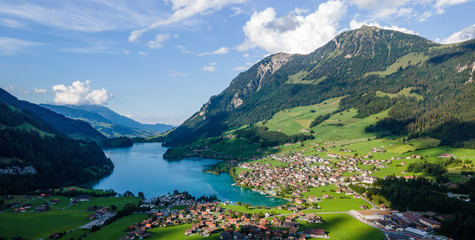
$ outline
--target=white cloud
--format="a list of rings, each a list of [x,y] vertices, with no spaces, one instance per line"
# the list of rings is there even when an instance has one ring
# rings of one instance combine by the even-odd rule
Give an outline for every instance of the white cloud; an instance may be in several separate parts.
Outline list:
[[[245,42],[238,46],[238,50],[243,51],[258,47],[265,50],[270,53],[282,52],[306,54],[313,51],[324,44],[332,38],[338,33],[338,23],[346,13],[346,6],[342,1],[336,0],[330,0],[330,1],[320,4],[315,12],[311,13],[307,16],[299,15],[294,11],[285,16],[280,18],[276,18],[276,11],[272,8],[268,8],[261,12],[254,12],[250,19],[243,28],[246,38]]]
[[[50,27],[68,30],[86,32],[97,32],[121,29],[130,29],[148,25],[155,20],[158,10],[151,7],[149,4],[132,1],[118,1],[102,0],[100,1],[89,1],[85,4],[79,1],[59,1],[54,4],[43,4],[39,1],[33,1],[29,3],[25,1],[8,4],[4,2],[0,3],[0,13],[11,18],[16,18],[16,22],[8,21],[9,27],[17,28],[25,25],[34,23],[44,25]]]
[[[45,89],[38,88],[34,88],[34,93],[37,94],[42,94],[47,92],[47,90]]]
[[[452,34],[448,37],[446,39],[442,40],[442,43],[446,44],[460,42],[468,40],[473,39],[475,38],[475,24],[471,26],[470,26]]]
[[[26,29],[27,28],[26,24],[23,23],[13,19],[3,18],[1,18],[0,21],[0,25],[11,28],[24,29]]]
[[[371,9],[376,8],[379,4],[379,0],[349,0],[350,4],[356,5],[358,7],[362,9]]]
[[[64,104],[75,105],[91,104],[94,105],[102,105],[106,103],[113,96],[107,93],[107,90],[103,89],[91,89],[90,86],[91,81],[87,80],[85,82],[77,81],[73,82],[71,86],[66,86],[62,84],[52,86],[52,88],[55,94],[54,101],[57,104],[66,105]]]
[[[138,52],[139,55],[146,56],[148,55],[148,53],[140,51],[141,52]]]
[[[416,17],[422,22],[434,15],[440,15],[445,13],[445,8],[455,5],[462,4],[467,2],[470,0],[396,0],[398,1],[390,0],[349,0],[349,5],[354,5],[360,9],[369,11],[367,18],[373,21],[385,19],[386,20],[394,20],[395,17],[401,17],[409,19]]]
[[[117,54],[120,52],[116,50],[115,50],[113,46],[116,43],[108,42],[97,41],[95,42],[87,42],[88,46],[75,48],[69,48],[61,49],[61,51],[77,53],[91,54],[102,53],[113,54]]]
[[[170,34],[165,34],[161,33],[156,35],[155,40],[152,40],[147,43],[147,46],[150,48],[155,49],[163,47],[163,42],[164,42],[170,39]]]
[[[194,16],[199,14],[203,14],[211,12],[215,10],[219,10],[228,5],[242,3],[247,0],[164,0],[168,3],[171,3],[172,7],[173,13],[170,17],[166,19],[162,19],[151,24],[146,28],[138,30],[132,31],[129,37],[129,42],[136,41],[141,35],[147,31],[154,29],[160,26],[163,26],[178,22]]]
[[[171,69],[169,69],[168,72],[169,72],[169,76],[174,77],[185,77],[189,75],[187,73],[183,73],[175,71]]]
[[[238,7],[232,7],[231,9],[233,12],[234,13],[229,16],[233,17],[244,13],[245,11]]]
[[[468,2],[468,0],[436,0],[435,7],[439,8],[448,6],[457,5],[463,3]]]
[[[214,51],[210,52],[200,53],[199,56],[212,55],[216,55],[227,54],[229,50],[229,48],[227,47],[222,47]]]
[[[185,54],[192,54],[194,53],[188,50],[187,49],[185,46],[181,45],[177,45],[176,47],[181,50],[182,53]]]
[[[355,29],[359,28],[364,25],[370,26],[374,26],[382,29],[393,30],[406,33],[409,34],[413,34],[418,35],[418,33],[416,33],[413,31],[403,27],[394,26],[381,26],[380,24],[376,23],[359,22],[356,20],[352,20],[350,23],[350,27],[351,29]]]
[[[204,66],[203,69],[204,71],[213,72],[218,70],[216,66],[217,64],[216,62],[212,62],[214,63],[210,63],[208,66]]]
[[[41,43],[35,42],[18,39],[5,37],[0,37],[0,55],[12,55],[17,53],[27,48],[37,46],[44,45]]]

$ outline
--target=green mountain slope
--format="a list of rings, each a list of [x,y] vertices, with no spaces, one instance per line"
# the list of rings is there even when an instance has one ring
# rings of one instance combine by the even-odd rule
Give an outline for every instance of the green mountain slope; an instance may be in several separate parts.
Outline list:
[[[87,105],[79,106],[65,105],[67,106],[61,106],[45,104],[39,104],[43,107],[70,118],[86,121],[97,130],[107,137],[111,138],[114,137],[144,137],[153,136],[169,130],[173,128],[173,126],[162,124],[143,124],[121,115],[114,112],[107,107]]]
[[[418,36],[372,27],[363,27],[359,29],[343,33],[322,47],[307,55],[292,55],[280,53],[268,57],[237,76],[221,94],[214,96],[196,113],[175,130],[169,134],[167,144],[171,146],[186,144],[201,138],[218,136],[228,129],[252,124],[272,118],[279,111],[296,107],[317,104],[331,98],[342,97],[339,107],[339,112],[353,108],[357,110],[356,118],[363,118],[390,108],[385,119],[379,119],[368,131],[386,132],[413,137],[429,136],[441,139],[444,145],[474,147],[475,126],[474,91],[473,77],[475,58],[475,40],[453,45],[440,45]],[[395,95],[404,89],[410,93]]]
[[[98,145],[94,142],[77,141],[57,131],[44,120],[28,110],[23,110],[11,105],[0,103],[0,144],[0,194],[24,193],[33,190],[80,184],[100,179],[112,172],[113,166],[111,160],[106,157]]]
[[[83,121],[70,119],[60,114],[58,114],[50,110],[29,102],[20,100],[13,96],[3,89],[0,88],[0,103],[4,103],[15,107],[19,109],[29,111],[34,114],[41,119],[46,122],[54,129],[59,132],[75,139],[81,140],[92,141],[101,141],[105,139],[103,135],[93,128],[86,122]]]

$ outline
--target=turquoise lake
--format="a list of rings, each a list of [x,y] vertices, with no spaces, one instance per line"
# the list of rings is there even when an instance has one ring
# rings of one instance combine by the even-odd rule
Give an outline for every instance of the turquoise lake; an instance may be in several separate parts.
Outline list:
[[[243,189],[232,185],[234,182],[231,176],[224,174],[217,175],[203,172],[207,167],[217,164],[219,160],[199,158],[187,159],[176,161],[168,161],[163,159],[163,155],[167,149],[161,146],[161,143],[142,143],[140,144],[135,144],[130,148],[123,148],[104,150],[106,154],[112,161],[115,167],[113,173],[109,176],[101,180],[92,187],[96,189],[113,189],[119,193],[123,193],[128,190],[134,193],[143,192],[146,198],[164,195],[173,192],[173,190],[186,191],[196,197],[204,195],[208,196],[215,194],[222,201],[231,201],[235,202],[239,201],[253,205],[266,206],[277,206],[285,202],[283,199],[268,197],[259,193],[247,189]]]

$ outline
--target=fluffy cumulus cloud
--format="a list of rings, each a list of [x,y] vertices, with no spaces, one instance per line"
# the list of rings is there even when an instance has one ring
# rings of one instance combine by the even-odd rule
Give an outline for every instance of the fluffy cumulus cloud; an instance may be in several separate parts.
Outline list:
[[[269,8],[260,12],[254,12],[250,19],[243,28],[246,38],[245,42],[238,46],[238,50],[243,51],[257,47],[265,50],[270,53],[282,52],[303,54],[311,52],[333,38],[338,32],[339,25],[338,23],[346,13],[346,6],[342,1],[336,0],[331,0],[319,5],[316,11],[305,16],[301,15],[302,11],[294,11],[283,17],[277,19],[275,9]]]
[[[138,30],[132,31],[130,35],[128,40],[132,42],[136,41],[142,34],[152,29],[154,29],[160,26],[168,25],[174,23],[184,20],[199,14],[209,13],[215,10],[219,10],[228,5],[246,2],[246,0],[166,0],[164,1],[172,5],[173,14],[168,18],[159,20],[151,24],[146,28]]]
[[[112,95],[108,94],[107,90],[103,89],[91,89],[90,86],[91,81],[87,80],[85,82],[77,81],[73,82],[71,86],[66,86],[62,84],[52,86],[52,88],[55,94],[54,101],[56,104],[65,105],[82,105],[86,104],[97,105],[102,105],[106,103],[110,99]]]
[[[352,20],[350,23],[350,27],[351,29],[355,29],[359,28],[364,25],[370,26],[374,26],[382,29],[393,30],[403,32],[409,34],[414,34],[419,35],[413,31],[406,28],[395,26],[383,26],[377,23],[358,22],[357,20]]]
[[[475,24],[473,25],[468,27],[461,30],[462,31],[456,32],[454,33],[447,38],[443,40],[442,39],[442,43],[447,43],[445,44],[460,42],[468,40],[475,38]]]

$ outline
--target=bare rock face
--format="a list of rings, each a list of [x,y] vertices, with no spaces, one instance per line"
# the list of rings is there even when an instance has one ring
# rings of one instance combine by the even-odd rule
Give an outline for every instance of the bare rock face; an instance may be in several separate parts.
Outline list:
[[[265,78],[266,77],[271,75],[289,61],[292,55],[293,54],[282,53],[278,53],[280,54],[276,54],[270,59],[271,60],[260,65],[257,71],[257,76],[258,82],[256,92],[260,90],[261,86],[261,84]]]

